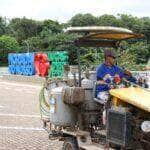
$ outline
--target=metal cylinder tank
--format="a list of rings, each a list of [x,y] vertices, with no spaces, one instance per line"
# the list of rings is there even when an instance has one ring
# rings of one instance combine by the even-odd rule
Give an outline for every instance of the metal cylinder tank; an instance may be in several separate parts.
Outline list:
[[[90,124],[96,124],[94,125],[98,124],[99,120],[100,116],[99,118],[100,109],[101,109],[99,105],[94,101],[94,93],[93,95],[94,89],[94,84],[93,80],[87,79],[83,79],[81,85],[83,86],[81,87],[85,89],[85,98],[84,102],[80,105],[81,109],[81,111],[78,115],[79,123],[80,128],[84,129],[88,128]]]
[[[96,78],[96,71],[89,71],[89,79],[93,81],[94,81],[98,80]]]
[[[62,99],[62,91],[63,87],[59,87],[52,89],[50,95],[50,122],[55,125],[67,127],[65,126],[74,126],[77,120],[77,118],[75,110],[71,107],[63,102]]]
[[[82,105],[83,109],[86,110],[90,110],[88,111],[93,110],[91,111],[95,110],[99,110],[99,106],[98,106],[96,102],[95,104],[94,97],[94,93],[93,95],[94,89],[94,82],[92,80],[88,79],[83,79],[81,84],[82,88],[86,89],[85,90],[85,100],[83,104]]]

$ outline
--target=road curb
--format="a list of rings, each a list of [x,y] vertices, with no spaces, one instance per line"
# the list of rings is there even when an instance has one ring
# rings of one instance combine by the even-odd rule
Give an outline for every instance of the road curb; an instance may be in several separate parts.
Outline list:
[[[2,75],[4,76],[0,77],[0,80],[4,81],[17,82],[21,83],[34,84],[43,85],[45,83],[46,79],[42,77],[36,76],[37,75],[33,76],[29,76],[17,75]]]

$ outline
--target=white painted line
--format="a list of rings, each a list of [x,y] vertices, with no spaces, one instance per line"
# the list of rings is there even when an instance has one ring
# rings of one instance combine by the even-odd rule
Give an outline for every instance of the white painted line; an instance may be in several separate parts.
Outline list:
[[[24,92],[32,94],[36,92],[35,91],[25,90],[24,91]]]
[[[13,117],[22,117],[35,118],[40,118],[42,116],[38,115],[30,115],[16,114],[6,114],[0,113],[0,116],[4,116]]]
[[[34,88],[31,89],[30,87],[30,89],[27,87],[22,88],[24,87],[13,87],[11,86],[7,87],[0,86],[1,87],[2,87],[2,89],[8,90],[12,90],[13,88],[13,91],[21,92],[32,93],[30,94],[34,93],[35,93],[35,92]]]
[[[36,131],[44,131],[44,129],[42,128],[34,128],[20,127],[12,127],[4,126],[0,126],[0,129],[5,129],[9,130],[7,129],[14,130],[23,130]]]
[[[18,88],[13,90],[17,91],[21,92],[19,91],[24,92],[24,89],[19,88],[18,90]]]
[[[0,82],[0,85],[4,84],[3,85],[17,86],[24,87],[28,87],[40,89],[42,88],[42,86],[36,85],[31,85],[19,83],[15,83],[7,82]]]
[[[9,90],[13,88],[8,87],[4,87],[4,89],[5,89]]]

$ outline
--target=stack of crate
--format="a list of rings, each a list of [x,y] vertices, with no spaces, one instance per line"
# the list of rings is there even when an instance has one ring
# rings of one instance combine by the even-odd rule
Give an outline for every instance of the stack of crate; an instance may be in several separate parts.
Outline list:
[[[49,72],[49,77],[53,78],[54,77],[62,77],[64,73],[64,65],[67,64],[68,64],[68,53],[65,51],[61,52],[49,52],[47,53],[49,61],[53,61],[52,62],[51,68]]]
[[[17,74],[30,76],[35,74],[34,61],[34,53],[11,53],[8,55],[9,71],[12,74]]]

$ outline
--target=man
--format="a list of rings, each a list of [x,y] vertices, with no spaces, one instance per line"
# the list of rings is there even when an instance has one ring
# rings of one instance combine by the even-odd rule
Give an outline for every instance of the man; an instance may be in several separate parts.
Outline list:
[[[98,82],[97,91],[97,97],[104,100],[107,100],[108,96],[108,92],[111,88],[110,83],[113,82],[114,78],[118,80],[119,81],[124,77],[124,73],[123,72],[119,67],[115,65],[115,55],[114,51],[108,50],[107,49],[104,53],[105,57],[105,62],[97,67],[97,84]]]

